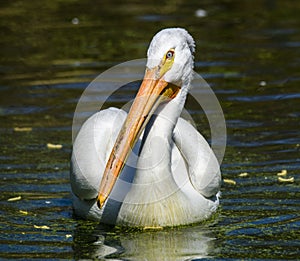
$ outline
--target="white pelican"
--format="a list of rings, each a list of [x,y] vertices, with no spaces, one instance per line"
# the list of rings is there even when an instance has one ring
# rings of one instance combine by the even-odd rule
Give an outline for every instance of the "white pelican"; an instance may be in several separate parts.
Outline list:
[[[219,164],[212,150],[201,134],[189,123],[180,117],[193,76],[193,64],[194,40],[186,30],[178,28],[160,30],[153,38],[148,49],[146,70],[142,84],[128,114],[123,110],[111,108],[99,112],[90,117],[82,126],[73,145],[70,179],[73,197],[73,206],[76,215],[84,218],[98,220],[102,222],[124,226],[147,227],[159,227],[185,225],[198,222],[208,218],[216,209],[219,203],[218,197],[221,181],[221,177]]]

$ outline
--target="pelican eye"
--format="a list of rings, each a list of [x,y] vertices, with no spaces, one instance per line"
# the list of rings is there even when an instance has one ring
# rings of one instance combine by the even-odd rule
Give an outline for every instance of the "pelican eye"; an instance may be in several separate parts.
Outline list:
[[[174,51],[173,50],[169,50],[166,54],[166,59],[172,59],[174,55]]]
[[[170,50],[166,52],[165,56],[162,60],[160,64],[160,70],[159,68],[160,74],[159,72],[160,77],[166,73],[166,72],[170,70],[174,62],[175,52],[175,50],[174,49],[170,49]]]

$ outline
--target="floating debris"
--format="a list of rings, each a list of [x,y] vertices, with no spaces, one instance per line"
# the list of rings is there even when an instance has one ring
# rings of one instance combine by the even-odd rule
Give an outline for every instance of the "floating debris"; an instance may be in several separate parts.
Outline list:
[[[28,215],[28,212],[23,210],[19,210],[19,213],[26,215]]]
[[[284,178],[279,176],[278,179],[279,182],[286,183],[293,183],[294,181],[294,177],[288,178]]]
[[[236,181],[235,181],[231,179],[223,179],[224,183],[231,184],[232,185],[236,185]]]
[[[34,228],[39,229],[43,229],[47,230],[51,228],[45,225],[40,226],[38,225],[34,225]]]
[[[146,230],[163,230],[163,227],[159,226],[147,226],[143,227],[144,232]]]
[[[277,173],[277,176],[286,176],[287,174],[287,170],[283,169],[285,170],[280,171],[282,172]]]
[[[17,132],[28,132],[32,131],[32,128],[30,127],[14,127],[14,131]]]
[[[7,201],[12,202],[21,200],[23,198],[20,196],[16,196],[18,197],[13,197],[8,199]]]
[[[47,143],[47,148],[50,149],[61,149],[63,146],[61,144],[57,144]]]
[[[237,176],[241,177],[245,177],[248,176],[248,173],[246,172],[242,173],[241,173]]]
[[[262,86],[266,86],[267,85],[266,81],[260,81],[259,85]]]
[[[70,234],[66,234],[65,236],[67,239],[72,237],[72,235]]]
[[[195,16],[199,18],[202,18],[207,16],[207,11],[203,9],[199,9],[195,11]]]
[[[81,22],[80,21],[77,17],[74,17],[71,22],[72,22],[73,25],[77,25]]]

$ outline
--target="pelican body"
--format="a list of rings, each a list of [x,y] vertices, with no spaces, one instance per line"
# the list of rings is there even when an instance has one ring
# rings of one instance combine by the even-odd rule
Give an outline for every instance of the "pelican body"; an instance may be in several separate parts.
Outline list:
[[[195,45],[193,39],[186,30],[179,28],[170,28],[158,32],[151,41],[147,54],[147,62],[145,75],[139,90],[128,114],[121,109],[111,108],[95,113],[82,126],[75,140],[72,153],[70,178],[75,214],[83,218],[97,220],[104,223],[135,227],[159,227],[185,225],[199,222],[210,217],[219,204],[218,196],[221,182],[220,166],[212,150],[201,134],[188,122],[180,117],[190,86],[193,75],[193,56]]]

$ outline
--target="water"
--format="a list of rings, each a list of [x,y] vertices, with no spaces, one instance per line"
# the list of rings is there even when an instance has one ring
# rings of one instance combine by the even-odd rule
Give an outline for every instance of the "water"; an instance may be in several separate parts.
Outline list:
[[[294,1],[206,1],[201,4],[196,1],[139,4],[133,1],[126,3],[96,3],[92,1],[2,1],[0,5],[0,48],[1,52],[0,109],[0,132],[1,214],[0,257],[4,259],[79,259],[110,258],[116,260],[178,260],[208,258],[223,259],[299,259],[300,239],[299,194],[300,165],[299,104],[300,64],[299,3]],[[196,40],[197,47],[195,71],[202,75],[214,90],[222,106],[227,123],[228,143],[222,166],[223,178],[234,180],[236,184],[223,183],[221,206],[216,216],[202,224],[181,228],[142,232],[102,226],[92,222],[79,220],[72,216],[69,181],[69,161],[72,145],[71,130],[73,113],[81,93],[96,76],[113,65],[129,60],[145,57],[147,46],[154,33],[163,27],[179,26],[187,28]],[[209,140],[210,134],[204,113],[189,98],[187,108],[195,119],[199,129]],[[122,94],[111,98],[106,106],[120,106],[135,95],[135,87],[124,89]],[[294,178],[294,182],[279,182],[277,173],[287,169],[287,178]],[[62,144],[62,149],[47,149],[47,143]],[[249,173],[245,178],[238,175],[244,172]],[[32,128],[18,131],[15,127]],[[197,13],[206,14],[198,17]]]

